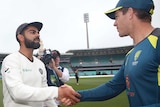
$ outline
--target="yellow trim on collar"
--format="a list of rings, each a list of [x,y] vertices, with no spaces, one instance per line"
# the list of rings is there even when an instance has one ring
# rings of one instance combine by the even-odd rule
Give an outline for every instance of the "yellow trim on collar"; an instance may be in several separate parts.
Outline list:
[[[157,45],[157,43],[158,37],[154,35],[150,35],[148,38],[151,44],[155,49]]]

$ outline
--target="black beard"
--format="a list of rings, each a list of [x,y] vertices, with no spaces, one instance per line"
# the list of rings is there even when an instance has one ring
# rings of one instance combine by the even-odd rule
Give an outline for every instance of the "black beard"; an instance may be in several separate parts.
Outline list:
[[[38,49],[40,47],[40,43],[39,42],[37,43],[34,42],[35,39],[39,39],[40,38],[35,38],[33,41],[29,40],[26,38],[25,39],[25,45],[27,48]]]

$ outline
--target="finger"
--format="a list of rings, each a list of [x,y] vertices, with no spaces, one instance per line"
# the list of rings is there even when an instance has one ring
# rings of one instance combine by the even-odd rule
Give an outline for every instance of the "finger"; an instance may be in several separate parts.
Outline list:
[[[72,104],[71,100],[69,99],[63,98],[61,101],[63,105],[67,106],[71,106]]]
[[[69,87],[69,85],[63,84],[65,85],[61,85],[60,87],[65,88]]]
[[[59,100],[62,102],[63,104],[66,100],[66,98],[63,98]]]
[[[80,102],[80,99],[73,95],[70,95],[69,98],[73,100],[72,101],[73,103],[77,103]]]

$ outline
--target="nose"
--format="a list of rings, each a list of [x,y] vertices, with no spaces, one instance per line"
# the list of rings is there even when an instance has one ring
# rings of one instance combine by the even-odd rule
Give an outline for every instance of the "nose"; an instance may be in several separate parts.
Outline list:
[[[37,36],[40,37],[40,33],[38,32],[37,31]]]
[[[35,36],[36,39],[40,39],[40,34],[38,32]]]
[[[39,31],[36,32],[39,36],[40,32]]]
[[[117,23],[115,19],[113,26],[117,26]]]

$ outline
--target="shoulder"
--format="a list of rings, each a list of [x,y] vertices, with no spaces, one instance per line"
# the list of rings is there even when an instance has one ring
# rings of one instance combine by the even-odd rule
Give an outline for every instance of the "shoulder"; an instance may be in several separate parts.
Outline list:
[[[64,71],[68,71],[68,68],[64,67],[62,67],[63,72]]]
[[[4,58],[2,64],[2,68],[7,67],[7,68],[10,67],[14,67],[18,68],[21,63],[20,61],[21,61],[22,54],[21,56],[19,52],[15,52],[15,53],[10,54]]]
[[[151,35],[160,36],[160,28],[156,28],[152,31]]]
[[[5,57],[3,61],[17,61],[20,57],[20,56],[19,52],[15,52],[15,53],[10,54]]]

